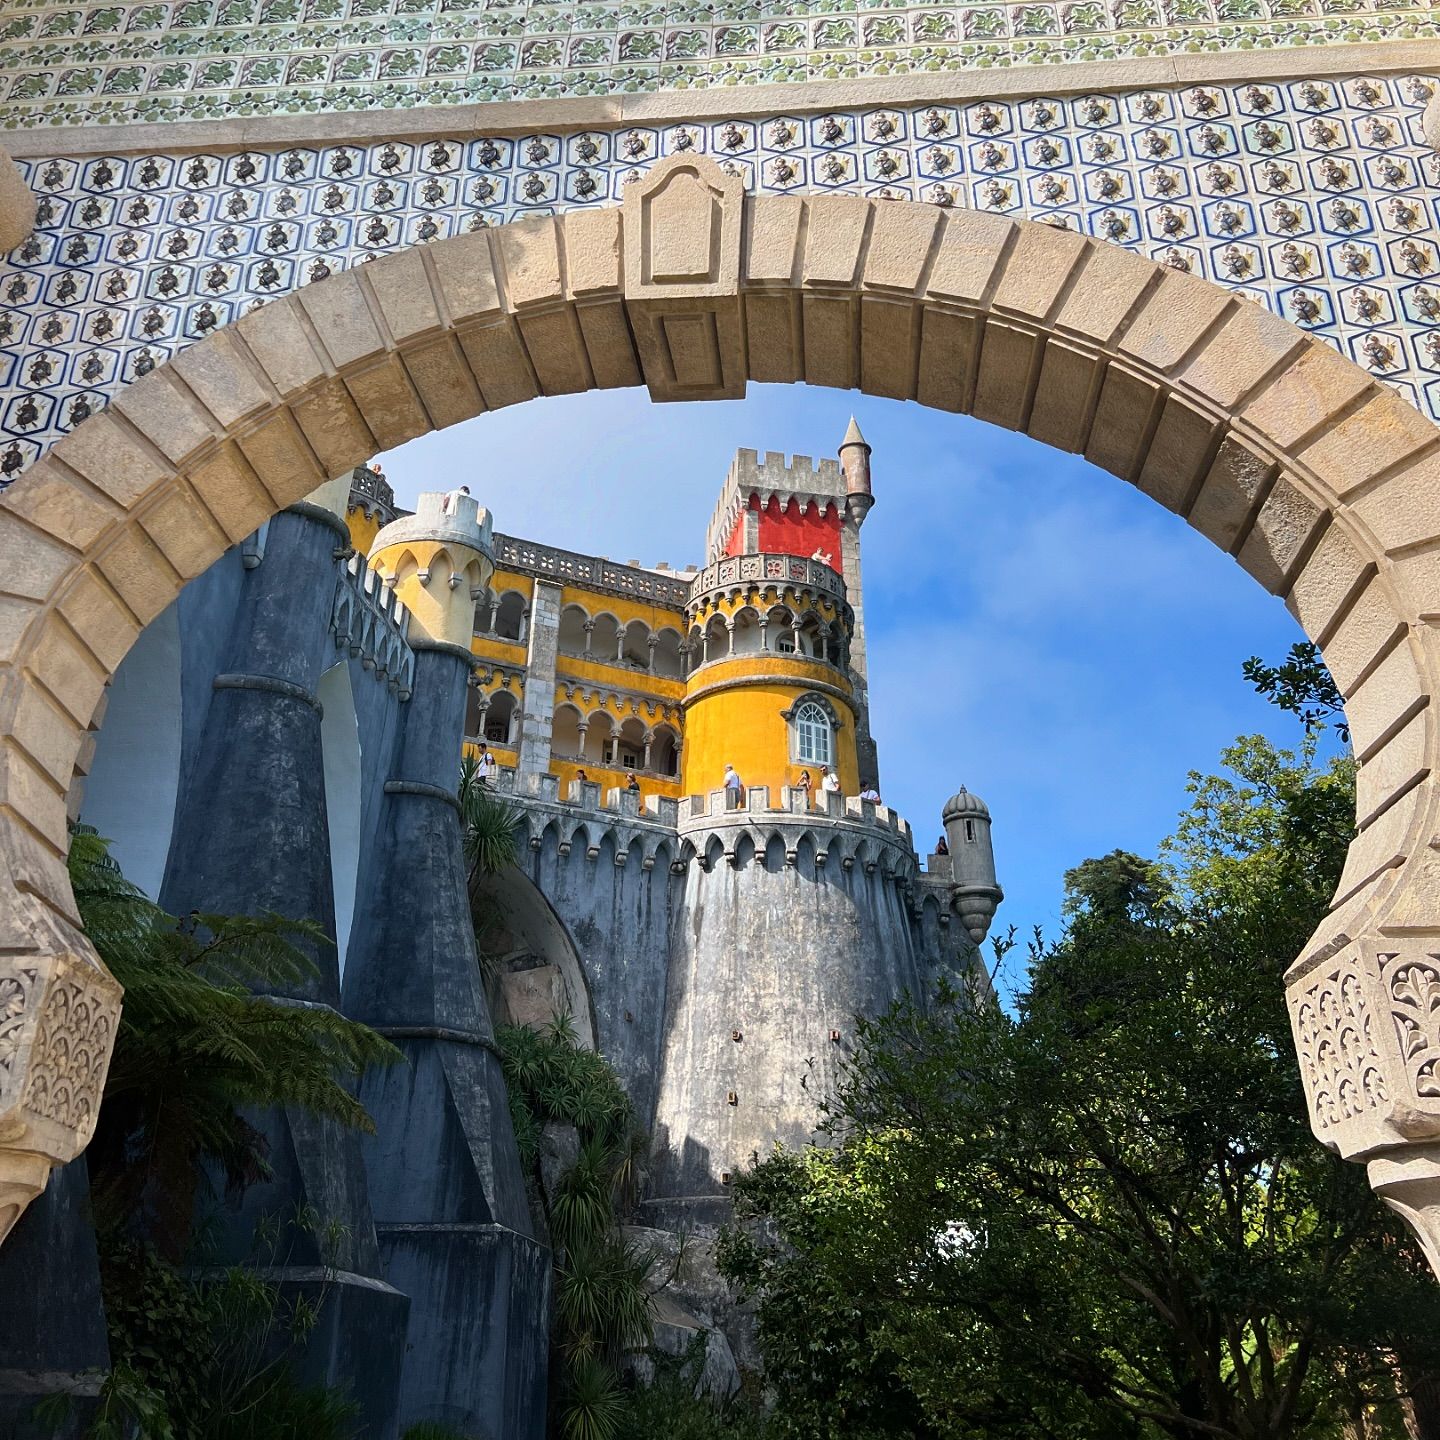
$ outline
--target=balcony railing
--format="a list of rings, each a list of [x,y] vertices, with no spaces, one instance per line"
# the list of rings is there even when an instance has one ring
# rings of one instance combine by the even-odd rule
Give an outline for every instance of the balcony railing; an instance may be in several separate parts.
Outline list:
[[[813,590],[843,601],[846,593],[845,581],[832,566],[821,561],[794,556],[769,554],[748,554],[725,557],[703,569],[690,584],[690,599],[693,603],[708,592],[751,583],[770,584]]]

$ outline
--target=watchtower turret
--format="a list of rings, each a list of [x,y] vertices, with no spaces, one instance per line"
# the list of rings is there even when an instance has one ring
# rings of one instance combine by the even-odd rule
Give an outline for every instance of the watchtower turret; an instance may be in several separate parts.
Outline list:
[[[872,451],[852,414],[838,454],[846,484],[847,508],[857,524],[861,523],[874,501],[871,483],[870,459]]]
[[[963,787],[945,803],[942,814],[948,844],[953,882],[951,896],[952,906],[971,938],[977,945],[983,941],[1004,892],[997,883],[991,836],[991,815],[984,801]]]
[[[484,594],[494,571],[491,515],[473,497],[458,491],[421,493],[416,513],[388,523],[376,536],[369,551],[369,563],[411,611],[413,632],[435,641],[461,646],[468,652],[474,621],[474,602]]]

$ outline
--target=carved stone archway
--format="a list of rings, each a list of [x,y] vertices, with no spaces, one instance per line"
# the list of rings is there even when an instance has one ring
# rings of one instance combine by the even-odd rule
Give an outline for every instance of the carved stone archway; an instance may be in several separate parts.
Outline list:
[[[395,253],[269,303],[133,384],[26,473],[0,498],[0,1234],[91,1134],[121,998],[81,931],[65,871],[67,791],[86,766],[106,682],[143,627],[228,547],[326,480],[423,432],[543,395],[645,384],[657,400],[736,397],[750,380],[828,384],[975,416],[1091,459],[1184,517],[1284,601],[1323,653],[1346,699],[1359,767],[1358,831],[1331,912],[1286,978],[1314,1127],[1324,1143],[1369,1166],[1372,1184],[1413,1221],[1440,1269],[1440,994],[1439,707],[1440,429],[1324,343],[1218,287],[1074,233],[994,215],[837,195],[748,196],[710,160],[675,156],[627,189],[623,209],[566,212]]]

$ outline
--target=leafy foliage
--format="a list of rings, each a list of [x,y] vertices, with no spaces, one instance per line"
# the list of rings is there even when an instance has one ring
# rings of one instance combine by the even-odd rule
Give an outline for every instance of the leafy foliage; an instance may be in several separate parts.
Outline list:
[[[480,777],[478,760],[472,755],[466,755],[461,763],[458,793],[463,831],[463,842],[472,893],[475,882],[480,876],[497,874],[515,861],[517,851],[516,832],[517,817],[512,807],[497,795]]]
[[[706,1335],[697,1334],[685,1353],[676,1356],[650,1351],[654,1377],[649,1384],[637,1386],[627,1393],[615,1440],[760,1440],[765,1432],[764,1422],[740,1397],[725,1407],[718,1407],[710,1397],[696,1393],[706,1356]]]
[[[368,1130],[372,1124],[347,1085],[369,1065],[391,1063],[400,1053],[375,1033],[324,1008],[295,1006],[255,993],[257,988],[289,989],[314,975],[313,963],[301,947],[325,941],[317,926],[281,918],[193,914],[180,922],[128,883],[94,830],[76,827],[68,867],[87,935],[127,993],[89,1162],[113,1366],[92,1433],[102,1440],[347,1440],[354,1432],[355,1408],[344,1395],[298,1385],[287,1362],[290,1347],[303,1341],[316,1323],[325,1294],[285,1296],[261,1272],[286,1260],[285,1248],[301,1230],[322,1230],[313,1214],[273,1220],[256,1229],[254,1264],[198,1275],[181,1267],[192,1258],[194,1204],[211,1166],[237,1191],[269,1173],[264,1141],[243,1112],[273,1105],[298,1106]],[[337,1241],[333,1234],[315,1235],[322,1254]]]
[[[370,1065],[391,1063],[400,1053],[372,1031],[320,1007],[291,1006],[254,993],[254,987],[289,988],[312,976],[315,966],[297,942],[325,942],[319,927],[273,915],[259,917],[194,914],[181,922],[167,915],[125,879],[94,830],[78,827],[72,837],[68,869],[87,935],[125,989],[125,1002],[94,1141],[88,1151],[92,1186],[102,1215],[151,1231],[172,1259],[184,1252],[204,1164],[216,1165],[231,1188],[241,1188],[266,1174],[263,1140],[243,1116],[243,1108],[289,1103],[369,1131],[372,1122],[346,1084]]]
[[[1285,711],[1298,716],[1309,734],[1333,723],[1341,740],[1348,742],[1349,732],[1344,715],[1342,698],[1316,646],[1310,642],[1299,642],[1292,646],[1285,661],[1277,666],[1267,666],[1256,656],[1244,661],[1243,674],[1259,692]]]
[[[574,1126],[579,1146],[578,1157],[547,1194],[538,1183],[532,1189],[546,1213],[555,1253],[555,1319],[552,1350],[556,1424],[564,1440],[614,1440],[623,1407],[620,1372],[625,1353],[649,1342],[651,1330],[647,1285],[653,1258],[623,1240],[618,1221],[619,1209],[630,1204],[639,1182],[638,1162],[644,1148],[626,1095],[611,1067],[597,1053],[579,1048],[573,1023],[564,1015],[540,1032],[517,1026],[499,1027],[497,1032],[522,1161],[530,1174],[538,1174],[544,1128],[549,1124]]]
[[[779,1437],[1125,1440],[1210,1436],[1368,1440],[1405,1434],[1401,1399],[1440,1373],[1440,1296],[1407,1230],[1370,1195],[1363,1172],[1322,1150],[1310,1133],[1283,1000],[1282,973],[1324,912],[1352,830],[1353,765],[1317,762],[1315,726],[1298,754],[1251,736],[1226,751],[1221,775],[1191,777],[1191,804],[1158,862],[1116,851],[1067,874],[1066,931],[1057,944],[1032,948],[1030,980],[1014,1014],[951,992],[927,1013],[908,1003],[861,1029],[857,1052],[826,1119],[832,1145],[779,1154],[738,1180],[737,1223],[722,1240],[721,1267],[755,1299]]]

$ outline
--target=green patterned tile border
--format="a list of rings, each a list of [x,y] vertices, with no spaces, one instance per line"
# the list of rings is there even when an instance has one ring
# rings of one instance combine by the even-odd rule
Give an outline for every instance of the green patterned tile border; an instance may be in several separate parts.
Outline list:
[[[57,0],[5,0],[0,5],[0,126],[11,129],[396,111],[415,108],[914,75],[944,75],[980,69],[1193,55],[1440,37],[1440,8],[1372,0],[1026,0],[1021,3],[902,4],[887,0],[789,0],[785,3],[594,4],[509,0],[134,0],[111,4],[67,4]]]

